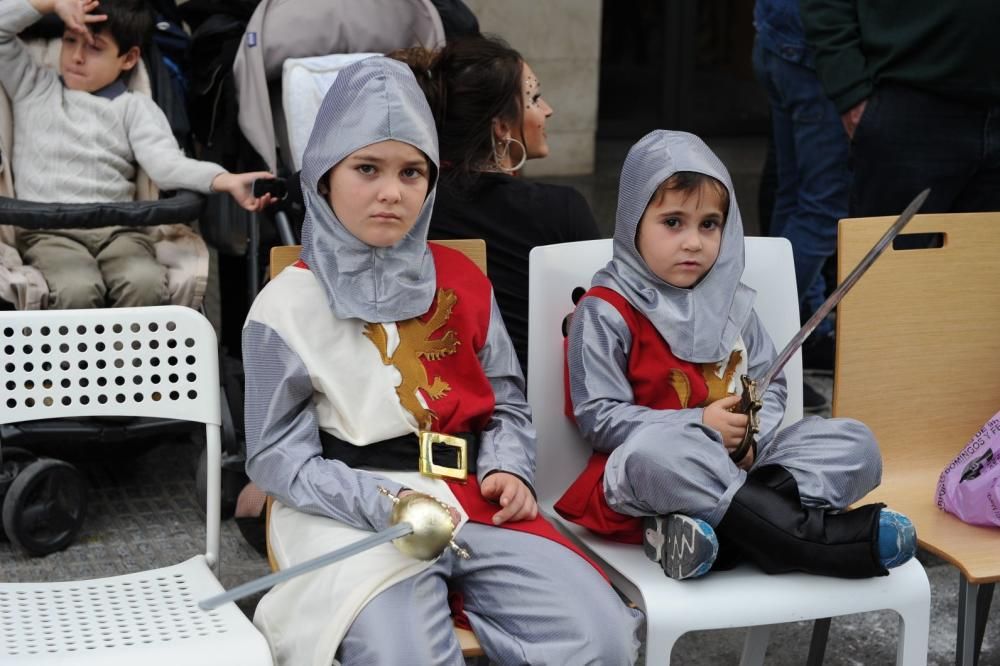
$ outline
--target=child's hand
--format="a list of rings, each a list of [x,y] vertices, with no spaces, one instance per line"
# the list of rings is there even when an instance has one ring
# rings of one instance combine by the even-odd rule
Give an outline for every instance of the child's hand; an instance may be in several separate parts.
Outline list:
[[[54,0],[51,11],[58,15],[65,25],[66,29],[78,34],[89,44],[94,44],[94,38],[86,24],[101,22],[107,20],[107,14],[91,14],[90,12],[97,8],[99,4],[98,0]]]
[[[726,449],[731,452],[738,447],[744,437],[748,423],[747,415],[730,411],[739,405],[741,398],[737,395],[732,395],[713,402],[703,409],[703,423],[716,430],[721,434]]]
[[[277,201],[270,193],[260,197],[254,197],[252,193],[252,182],[257,179],[270,179],[274,178],[273,174],[265,171],[235,174],[226,172],[218,175],[213,180],[211,186],[212,191],[228,193],[242,207],[251,212],[259,211]]]
[[[481,493],[484,498],[497,501],[503,508],[492,517],[494,525],[499,525],[508,521],[514,522],[534,519],[537,515],[537,503],[530,490],[521,479],[512,474],[504,472],[495,472],[484,479],[480,484]]]

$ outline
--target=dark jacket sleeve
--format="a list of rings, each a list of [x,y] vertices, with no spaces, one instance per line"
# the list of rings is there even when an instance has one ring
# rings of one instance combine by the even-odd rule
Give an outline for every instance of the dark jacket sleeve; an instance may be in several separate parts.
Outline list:
[[[862,32],[856,0],[800,0],[801,16],[807,39],[815,53],[816,70],[826,95],[831,99],[840,113],[844,113],[863,100],[869,97],[874,86],[862,46]]]

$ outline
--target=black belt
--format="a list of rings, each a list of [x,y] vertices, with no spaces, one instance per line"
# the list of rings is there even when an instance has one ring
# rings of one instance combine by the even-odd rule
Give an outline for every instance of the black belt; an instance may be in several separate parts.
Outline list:
[[[423,432],[436,472],[421,464],[421,435],[411,433],[363,446],[352,445],[320,429],[320,438],[325,458],[339,460],[352,467],[406,471],[419,471],[435,476],[464,479],[467,473],[474,474],[478,457],[479,435],[475,433],[459,433],[450,436],[437,433]],[[453,443],[438,441],[444,439],[465,440],[465,465],[461,465],[459,448]]]

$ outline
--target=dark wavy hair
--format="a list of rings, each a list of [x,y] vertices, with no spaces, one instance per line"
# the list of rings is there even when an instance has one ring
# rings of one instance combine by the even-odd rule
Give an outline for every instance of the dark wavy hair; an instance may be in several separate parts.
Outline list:
[[[519,127],[524,120],[521,100],[523,57],[499,37],[478,35],[459,38],[434,52],[420,47],[395,51],[388,55],[409,65],[426,96],[434,116],[438,134],[443,179],[453,179],[467,185],[474,180],[481,167],[492,159],[493,120],[497,119]]]
[[[111,35],[117,45],[119,55],[123,54],[134,46],[143,50],[147,48],[153,32],[154,20],[152,14],[144,0],[100,0],[99,6],[91,13],[98,14],[104,14],[108,17],[106,21],[89,24],[89,28],[96,34],[105,32]]]

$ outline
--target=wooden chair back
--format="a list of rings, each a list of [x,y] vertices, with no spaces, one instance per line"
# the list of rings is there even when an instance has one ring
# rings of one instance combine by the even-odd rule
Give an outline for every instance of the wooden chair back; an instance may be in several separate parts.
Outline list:
[[[455,240],[438,240],[433,242],[462,252],[486,274],[486,245],[484,239],[457,239]],[[273,246],[270,252],[269,278],[273,279],[286,267],[295,263],[299,258],[301,251],[301,245]],[[455,631],[464,657],[481,657],[485,654],[473,632],[456,627]],[[268,543],[267,553],[269,565],[272,571],[278,571],[278,566]],[[270,512],[273,499],[268,496],[266,514],[269,521]]]
[[[1000,213],[917,215],[904,232],[944,234],[942,247],[916,250],[887,249],[838,306],[833,415],[857,418],[872,428],[882,451],[884,468],[882,484],[863,501],[882,501],[912,518],[921,546],[955,565],[971,583],[988,583],[1000,580],[1000,533],[994,528],[970,526],[936,507],[935,493],[938,476],[986,421],[1000,409],[1000,262],[996,261],[1000,241]],[[839,228],[839,275],[842,280],[892,223],[892,217],[843,219]]]

